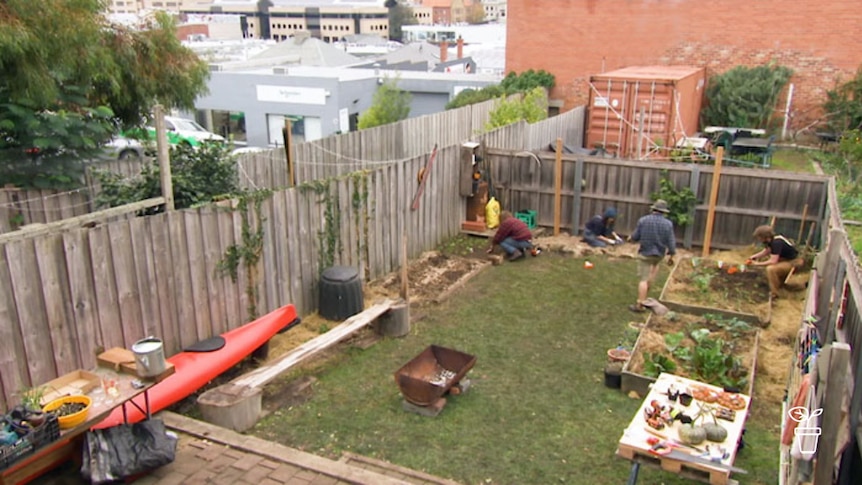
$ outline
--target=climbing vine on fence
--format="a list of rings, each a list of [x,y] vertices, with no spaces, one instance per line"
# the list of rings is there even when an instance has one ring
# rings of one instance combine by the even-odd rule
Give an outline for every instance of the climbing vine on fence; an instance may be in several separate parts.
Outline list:
[[[659,182],[659,190],[651,194],[651,199],[654,201],[661,199],[667,202],[669,210],[668,218],[678,227],[683,227],[693,222],[693,210],[697,202],[696,194],[689,187],[685,187],[678,189],[665,170],[661,172],[661,178]]]
[[[368,201],[368,171],[360,171],[350,175],[353,185],[352,204],[353,214],[356,221],[355,228],[355,235],[357,242],[357,259],[368,264],[370,257],[368,240],[369,222],[370,218],[367,201]],[[364,273],[368,276],[368,270]]]
[[[323,204],[323,226],[317,234],[319,246],[318,258],[319,262],[319,273],[334,265],[336,256],[343,251],[343,242],[341,238],[341,230],[342,224],[340,208],[340,195],[335,182],[342,180],[350,180],[353,185],[351,200],[352,213],[356,220],[356,227],[354,233],[358,243],[357,252],[358,260],[369,262],[368,233],[368,222],[370,218],[368,211],[368,174],[365,170],[338,177],[311,181],[301,184],[297,187],[303,191],[312,191],[321,198],[317,201]]]
[[[336,179],[328,178],[329,179],[316,180],[304,183],[298,187],[302,190],[310,190],[322,198],[318,199],[324,206],[324,222],[323,227],[317,234],[319,246],[318,256],[320,273],[334,264],[336,253],[341,251],[343,245],[340,234],[341,222],[338,209],[340,204],[340,197],[337,189],[333,190],[332,182]]]
[[[242,225],[241,234],[241,242],[229,246],[216,266],[217,273],[222,276],[229,275],[233,282],[237,282],[239,265],[244,264],[246,271],[246,295],[248,299],[247,312],[251,320],[258,318],[257,302],[258,298],[258,263],[262,255],[264,231],[262,211],[262,202],[273,194],[268,188],[240,194],[236,202],[230,209],[239,213]]]

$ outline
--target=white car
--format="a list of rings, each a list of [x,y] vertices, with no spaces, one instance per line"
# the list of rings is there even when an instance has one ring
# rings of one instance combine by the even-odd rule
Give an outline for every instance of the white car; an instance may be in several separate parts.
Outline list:
[[[117,136],[105,144],[105,149],[108,156],[114,159],[123,160],[134,158],[140,158],[144,157],[144,148],[140,141],[130,138],[119,136]]]
[[[205,141],[216,141],[223,142],[226,140],[221,136],[208,131],[196,122],[192,120],[175,117],[166,116],[165,121],[168,139],[171,144],[185,143],[196,146]],[[154,127],[149,129],[154,133]]]

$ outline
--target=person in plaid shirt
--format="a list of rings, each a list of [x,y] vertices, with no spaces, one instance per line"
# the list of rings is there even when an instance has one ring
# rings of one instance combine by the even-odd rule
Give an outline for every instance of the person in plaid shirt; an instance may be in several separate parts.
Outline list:
[[[640,243],[638,267],[639,282],[638,287],[638,295],[636,303],[628,307],[631,311],[641,313],[647,310],[643,303],[647,298],[650,285],[658,273],[659,264],[667,254],[668,258],[667,263],[672,267],[674,263],[675,247],[676,243],[674,234],[673,223],[664,216],[670,212],[666,201],[659,199],[651,207],[651,213],[640,218],[630,239]]]
[[[515,217],[508,211],[502,211],[500,214],[500,225],[487,250],[488,253],[492,253],[496,245],[500,246],[507,252],[509,261],[515,261],[525,256],[526,252],[533,248],[531,241],[532,237],[532,233],[526,223]]]

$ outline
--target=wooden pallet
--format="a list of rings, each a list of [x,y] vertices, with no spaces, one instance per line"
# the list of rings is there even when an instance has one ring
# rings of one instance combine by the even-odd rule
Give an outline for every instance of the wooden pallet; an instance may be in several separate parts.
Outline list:
[[[617,455],[631,461],[658,467],[664,470],[678,475],[687,478],[714,485],[734,485],[739,482],[730,478],[730,472],[718,470],[696,463],[685,462],[651,453],[645,450],[632,447],[622,444],[620,444],[617,450]]]

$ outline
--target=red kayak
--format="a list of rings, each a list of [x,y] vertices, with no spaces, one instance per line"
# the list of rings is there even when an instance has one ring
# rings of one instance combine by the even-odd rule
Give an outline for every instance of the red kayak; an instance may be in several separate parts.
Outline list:
[[[239,362],[267,342],[271,337],[292,327],[300,322],[293,305],[287,305],[245,325],[221,334],[224,341],[223,347],[209,351],[193,351],[185,350],[165,360],[175,365],[175,373],[156,384],[148,390],[149,403],[151,413],[155,413],[168,407],[187,397]],[[139,422],[146,418],[145,414],[142,410],[146,409],[144,396],[140,395],[131,401],[126,408],[129,423]],[[92,428],[94,429],[105,428],[124,423],[123,406],[117,408],[104,420]]]

